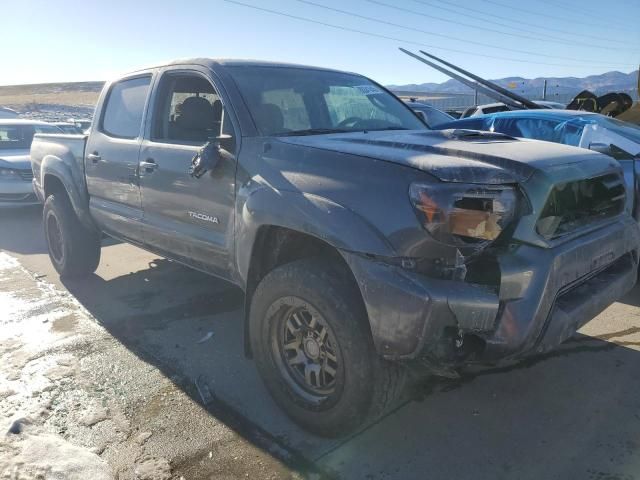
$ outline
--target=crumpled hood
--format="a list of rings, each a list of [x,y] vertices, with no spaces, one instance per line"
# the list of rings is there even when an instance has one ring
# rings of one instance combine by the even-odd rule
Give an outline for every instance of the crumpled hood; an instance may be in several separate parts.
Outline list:
[[[430,173],[442,181],[453,182],[493,184],[519,183],[526,180],[537,170],[549,171],[557,167],[580,162],[599,156],[606,159],[604,155],[573,147],[547,142],[517,139],[501,134],[468,130],[444,130],[440,131],[378,131],[323,135],[280,137],[281,142],[356,155],[402,164]]]
[[[21,149],[17,149],[13,150],[0,150],[0,168],[27,169],[31,169],[30,156],[29,150]]]

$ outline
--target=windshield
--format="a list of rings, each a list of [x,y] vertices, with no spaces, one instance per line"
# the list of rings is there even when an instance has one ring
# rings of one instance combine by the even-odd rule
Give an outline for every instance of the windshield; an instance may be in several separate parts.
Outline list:
[[[57,127],[53,125],[40,125],[18,124],[4,124],[0,126],[0,149],[4,150],[13,149],[29,149],[35,133],[61,133],[61,130]]]
[[[425,125],[397,98],[364,77],[345,73],[289,67],[274,67],[235,66],[229,68],[248,107],[259,132],[263,135],[300,135],[369,130],[405,129],[426,129]]]

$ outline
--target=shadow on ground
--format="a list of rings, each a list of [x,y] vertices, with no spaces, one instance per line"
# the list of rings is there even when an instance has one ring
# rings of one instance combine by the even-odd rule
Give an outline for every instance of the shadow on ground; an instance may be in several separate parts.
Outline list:
[[[621,299],[620,302],[631,306],[640,307],[640,283],[630,292]]]
[[[0,249],[4,250],[9,253],[15,253],[25,255],[47,253],[46,244],[44,239],[41,220],[42,216],[42,205],[24,207],[13,209],[0,209]]]
[[[553,353],[514,366],[476,372],[456,381],[425,380],[408,390],[408,399],[386,417],[350,437],[331,441],[310,436],[293,425],[273,403],[262,385],[251,361],[243,355],[242,292],[230,285],[163,259],[150,259],[141,252],[139,262],[123,265],[122,248],[138,259],[135,247],[119,245],[103,248],[103,264],[110,267],[80,282],[67,281],[63,284],[94,317],[123,345],[171,378],[180,378],[180,386],[207,410],[259,446],[305,472],[317,471],[336,478],[397,479],[424,478],[616,479],[623,480],[637,478],[640,452],[640,352],[588,336],[578,336]],[[3,223],[0,247],[10,252],[41,252],[34,235],[37,216],[29,222],[19,216]],[[621,332],[610,332],[617,339]]]

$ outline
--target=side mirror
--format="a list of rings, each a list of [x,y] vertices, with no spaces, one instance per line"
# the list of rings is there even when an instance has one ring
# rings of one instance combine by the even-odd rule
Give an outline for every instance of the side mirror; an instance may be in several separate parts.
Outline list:
[[[423,123],[427,124],[427,120],[425,115],[424,112],[416,110],[414,110],[414,113],[421,119]]]
[[[229,155],[221,146],[222,141],[228,140],[232,137],[228,135],[221,135],[210,140],[199,150],[193,158],[189,170],[190,175],[195,178],[201,178],[206,172],[214,169],[222,158]]]
[[[589,149],[609,156],[612,156],[611,146],[610,144],[600,143],[590,143],[589,145]]]
[[[619,161],[622,160],[633,160],[634,156],[626,151],[613,144],[592,143],[589,145],[589,149],[608,155]]]

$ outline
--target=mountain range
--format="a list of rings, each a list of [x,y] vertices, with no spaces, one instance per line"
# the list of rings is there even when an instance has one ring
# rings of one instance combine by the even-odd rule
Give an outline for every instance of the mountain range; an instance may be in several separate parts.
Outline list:
[[[589,90],[597,94],[601,94],[612,91],[621,92],[635,92],[638,87],[638,70],[628,73],[613,71],[597,75],[593,75],[581,78],[577,77],[541,77],[533,79],[528,79],[520,77],[508,77],[491,81],[524,96],[540,95],[543,89],[544,81],[547,80],[547,93],[552,94],[569,94],[574,95],[583,90]],[[430,83],[399,85],[389,85],[388,87],[395,91],[405,91],[435,93],[457,93],[462,94],[474,92],[454,78],[442,83]]]

